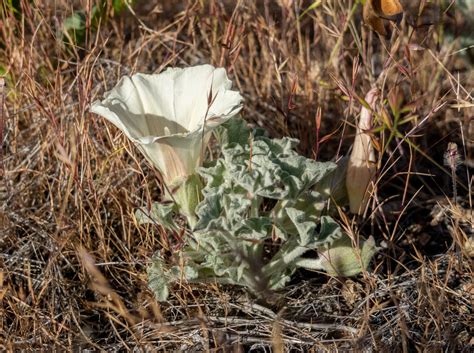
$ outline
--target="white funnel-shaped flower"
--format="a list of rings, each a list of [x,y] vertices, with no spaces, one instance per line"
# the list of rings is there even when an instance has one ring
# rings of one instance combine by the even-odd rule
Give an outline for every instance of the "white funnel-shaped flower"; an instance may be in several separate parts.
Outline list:
[[[136,74],[130,77],[123,77],[113,89],[105,94],[105,98],[102,102],[97,101],[92,104],[91,112],[101,115],[119,128],[129,139],[133,141],[151,164],[159,170],[166,184],[172,186],[193,175],[202,162],[203,149],[209,141],[211,130],[238,113],[242,107],[242,98],[239,92],[231,90],[232,83],[227,77],[225,70],[208,65],[183,68],[170,68],[160,74],[151,75],[145,74]]]
[[[367,208],[368,202],[374,188],[374,180],[376,172],[376,163],[374,148],[371,141],[370,132],[372,128],[372,112],[363,106],[361,113],[352,149],[352,152],[348,162],[346,177],[346,184],[351,212],[359,215],[364,214]],[[378,93],[376,89],[372,89],[366,95],[365,100],[369,105],[372,110],[374,108]]]

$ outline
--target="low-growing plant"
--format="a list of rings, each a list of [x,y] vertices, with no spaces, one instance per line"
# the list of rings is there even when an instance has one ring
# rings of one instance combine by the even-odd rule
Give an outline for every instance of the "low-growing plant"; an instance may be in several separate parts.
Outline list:
[[[171,259],[166,259],[158,250],[148,270],[149,284],[159,300],[164,300],[168,297],[170,284],[184,280],[191,282],[204,282],[209,281],[244,286],[257,295],[270,290],[282,288],[289,282],[293,273],[300,267],[326,271],[332,275],[349,276],[357,274],[366,268],[376,249],[373,239],[360,243],[359,249],[353,247],[352,242],[330,215],[333,206],[345,198],[344,186],[341,177],[345,172],[344,166],[329,162],[317,162],[299,155],[294,149],[298,141],[290,138],[270,139],[259,129],[251,130],[242,119],[232,119],[217,130],[218,141],[222,149],[222,156],[209,165],[198,170],[204,180],[203,199],[196,208],[197,222],[183,249],[173,254]],[[171,230],[179,228],[173,221],[173,213],[179,212],[177,206],[155,203],[151,212],[137,211],[137,217],[140,223],[156,222]]]
[[[145,157],[160,173],[166,188],[162,204],[156,202],[149,212],[140,209],[135,213],[139,223],[158,223],[171,232],[180,229],[174,221],[174,215],[179,214],[187,221],[187,228],[190,232],[183,249],[167,259],[157,250],[148,271],[150,287],[160,301],[168,297],[170,284],[184,279],[189,282],[213,281],[244,286],[257,295],[284,287],[298,267],[322,270],[334,275],[349,276],[359,273],[366,268],[376,249],[372,238],[365,242],[352,242],[331,217],[332,209],[346,199],[345,182],[347,172],[345,163],[319,162],[300,155],[294,150],[299,141],[289,138],[269,139],[263,129],[250,129],[238,115],[243,105],[240,93],[231,89],[232,84],[224,69],[206,65],[182,69],[168,69],[158,75],[139,74],[122,78],[114,89],[107,93],[104,100],[92,103],[91,111],[104,117],[122,130],[127,137],[135,143]],[[220,152],[217,159],[205,165],[204,152],[212,133],[216,136]],[[364,182],[358,195],[363,197],[368,183]],[[364,163],[365,153],[361,150],[362,156],[355,156]]]

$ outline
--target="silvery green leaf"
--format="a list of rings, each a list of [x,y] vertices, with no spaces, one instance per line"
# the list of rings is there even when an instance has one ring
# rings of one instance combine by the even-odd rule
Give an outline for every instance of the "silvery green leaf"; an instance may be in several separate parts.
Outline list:
[[[172,278],[176,281],[180,279],[184,279],[189,282],[191,282],[196,279],[199,278],[199,272],[197,268],[198,267],[193,266],[194,264],[190,262],[190,264],[187,264],[183,266],[175,266],[170,269],[168,273],[168,276]]]
[[[71,30],[77,31],[84,30],[86,26],[86,21],[85,14],[82,12],[74,12],[73,14],[65,19],[63,24],[65,32],[66,31],[73,31]]]
[[[335,163],[320,163],[297,154],[295,150],[298,141],[293,139],[269,139],[260,131],[248,129],[242,120],[230,120],[219,129],[217,135],[219,141],[223,144],[222,157],[206,167],[200,168],[199,173],[204,180],[203,199],[196,208],[198,222],[181,255],[180,261],[192,271],[183,276],[189,281],[214,281],[245,286],[255,293],[260,293],[266,289],[282,288],[290,279],[303,255],[310,250],[315,250],[341,236],[340,228],[330,217],[325,216],[331,191],[327,178],[335,169]],[[175,266],[169,272],[172,278],[177,277],[179,268]],[[275,238],[280,241],[272,245]]]
[[[274,224],[272,230],[272,239],[279,239],[283,241],[287,241],[289,238],[290,234],[288,234],[288,232],[279,225],[278,224]]]
[[[302,255],[310,249],[309,247],[299,245],[299,239],[292,237],[282,245],[276,254],[272,258],[270,262],[264,266],[263,271],[266,277],[270,279],[274,279],[275,275],[277,277],[286,273],[291,275],[296,268],[295,264]]]
[[[343,234],[338,224],[328,216],[321,216],[321,228],[318,233],[315,229],[315,223],[306,221],[304,212],[290,208],[286,210],[289,217],[293,222],[298,230],[299,237],[292,237],[282,245],[279,251],[274,256],[271,262],[264,267],[264,273],[270,280],[270,285],[276,285],[278,276],[286,273],[289,277],[295,271],[302,259],[302,256],[309,250],[315,250],[325,245],[330,244],[343,236]]]
[[[159,224],[165,228],[177,231],[178,228],[173,219],[173,215],[175,210],[175,204],[173,203],[165,204],[157,202],[152,204],[152,208],[148,211],[143,208],[137,209],[135,212],[135,216],[139,225],[151,223],[154,224]]]
[[[232,193],[224,194],[222,200],[225,218],[231,223],[236,225],[240,224],[246,217],[252,204],[252,202],[244,193],[237,190],[237,192],[233,194]]]
[[[156,252],[152,259],[152,262],[147,270],[148,278],[148,285],[154,294],[158,301],[166,301],[169,295],[169,285],[183,280],[189,282],[195,282],[198,280],[203,280],[215,277],[215,271],[194,261],[197,260],[187,256],[192,252],[185,251],[177,256],[182,258],[182,262],[186,264],[183,266],[172,266],[168,269],[164,260],[158,252]]]
[[[373,237],[370,237],[366,240],[361,240],[358,247],[354,247],[350,238],[346,234],[342,238],[338,239],[324,247],[319,253],[319,257],[322,268],[331,276],[342,276],[347,277],[356,275],[367,269],[372,257],[377,253],[377,248]]]
[[[201,168],[198,170],[200,175],[205,179],[206,186],[202,191],[204,195],[210,192],[216,192],[226,187],[230,187],[230,186],[227,180],[227,174],[226,167],[222,160],[218,160],[214,165],[206,167]]]
[[[330,216],[321,216],[321,225],[319,234],[319,238],[320,242],[316,245],[319,246],[325,244],[332,244],[332,242],[345,236],[346,236],[341,229],[338,223],[333,220]]]
[[[242,282],[243,276],[244,276],[244,272],[248,267],[246,263],[242,261],[238,266],[237,268],[236,275],[236,281],[237,283]]]
[[[348,199],[346,187],[346,180],[345,180],[347,169],[348,157],[342,157],[337,163],[336,168],[326,175],[319,181],[314,185],[313,190],[317,191],[324,199],[329,199],[336,204],[339,205],[348,204]]]
[[[329,275],[336,276],[353,276],[359,274],[363,269],[366,270],[371,259],[377,250],[373,237],[369,237],[368,241],[362,240],[359,245],[359,249],[355,249],[349,236],[343,233],[338,224],[329,217],[323,216],[321,220],[321,229],[320,231],[321,237],[325,240],[323,244],[318,246],[319,258],[301,258],[295,263],[299,267],[315,270],[325,270]]]
[[[304,246],[311,249],[330,243],[337,239],[341,238],[343,234],[338,224],[329,216],[322,216],[320,219],[320,229],[318,233],[316,230],[316,223],[308,220],[307,214],[303,211],[292,208],[287,208],[286,212],[296,228],[299,236],[298,243],[300,246]]]
[[[168,282],[169,284],[169,277],[166,273],[163,260],[158,252],[156,252],[152,259],[152,262],[149,266],[147,270],[148,278],[148,285],[154,294],[158,301],[166,301],[169,295]]]
[[[322,213],[324,212],[328,203],[328,197],[312,190],[308,190],[302,194],[296,199],[282,200],[278,202],[272,211],[272,215],[274,222],[284,229],[287,233],[296,234],[297,230],[293,222],[288,216],[286,210],[292,208],[304,212],[305,220],[318,224]]]
[[[241,226],[236,227],[235,232],[235,236],[239,237],[243,237],[247,239],[257,240],[261,240],[270,237],[273,227],[273,223],[270,217],[260,217],[258,218],[250,218],[243,221]]]
[[[243,119],[239,118],[234,118],[236,119],[231,119],[215,130],[214,133],[220,146],[224,146],[233,144],[242,145],[247,144],[252,132]]]
[[[210,222],[218,219],[223,211],[221,203],[221,195],[217,193],[214,194],[206,195],[205,199],[200,203],[196,209],[196,213],[199,220],[195,227],[195,231],[203,230],[207,228]]]
[[[268,283],[268,287],[273,290],[284,288],[286,285],[291,279],[291,277],[295,271],[295,268],[291,267],[288,267],[288,268],[280,273],[276,274],[269,279]]]
[[[305,212],[298,210],[294,208],[286,208],[286,212],[290,219],[293,223],[298,232],[299,238],[298,242],[300,246],[307,246],[311,243],[314,243],[314,239],[316,234],[316,224],[313,222],[306,221],[306,217]]]
[[[265,137],[257,137],[250,144],[243,146],[238,145],[231,148],[224,148],[223,153],[226,166],[233,180],[251,193],[263,197],[274,199],[295,198],[308,189],[335,168],[335,164],[329,162],[325,163],[317,162],[299,155],[293,149],[298,140],[285,138],[278,140],[271,140]]]

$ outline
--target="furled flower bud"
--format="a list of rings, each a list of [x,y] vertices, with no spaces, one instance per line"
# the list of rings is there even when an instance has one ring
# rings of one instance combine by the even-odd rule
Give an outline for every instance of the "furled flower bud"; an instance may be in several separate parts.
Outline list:
[[[350,206],[350,212],[361,215],[366,212],[369,199],[374,189],[374,182],[376,171],[376,163],[374,148],[371,141],[370,132],[372,125],[372,111],[363,106],[361,113],[351,154],[348,164],[346,178],[346,184]],[[374,108],[378,93],[376,89],[372,89],[368,93],[365,98],[371,109]]]

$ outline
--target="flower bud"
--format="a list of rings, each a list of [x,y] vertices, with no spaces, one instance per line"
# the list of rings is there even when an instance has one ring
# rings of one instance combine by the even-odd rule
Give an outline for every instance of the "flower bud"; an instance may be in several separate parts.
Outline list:
[[[346,177],[346,184],[351,212],[360,215],[365,214],[370,196],[374,189],[374,182],[376,171],[376,163],[374,148],[371,141],[370,132],[372,125],[372,112],[363,106],[361,113],[355,137],[351,155],[348,162]],[[365,98],[366,101],[373,110],[376,99],[378,94],[376,89],[371,89]]]

